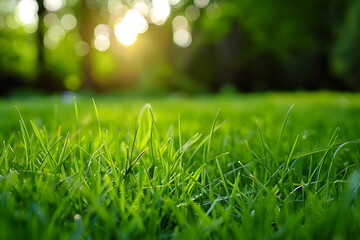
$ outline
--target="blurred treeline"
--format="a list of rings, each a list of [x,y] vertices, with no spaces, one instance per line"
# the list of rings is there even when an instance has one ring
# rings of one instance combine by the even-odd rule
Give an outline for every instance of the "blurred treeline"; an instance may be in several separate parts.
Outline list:
[[[217,0],[136,0],[132,1],[108,0],[0,0],[0,91],[2,95],[16,88],[31,88],[52,91],[88,89],[103,91],[118,89],[133,91],[166,92],[180,91],[192,93],[234,90],[245,91],[268,90],[321,89],[360,90],[360,0]],[[137,40],[127,47],[118,41],[113,31],[117,23],[140,1],[139,10],[148,23],[145,32],[137,35]],[[154,1],[166,3],[171,11],[168,15],[163,14],[164,21],[156,22],[151,15],[155,8]],[[191,34],[187,38],[176,41],[175,32],[179,24]],[[174,22],[177,16],[185,17],[186,22]]]

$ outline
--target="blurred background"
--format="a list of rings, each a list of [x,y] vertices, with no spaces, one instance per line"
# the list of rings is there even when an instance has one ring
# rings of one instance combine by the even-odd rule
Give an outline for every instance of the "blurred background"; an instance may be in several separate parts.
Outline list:
[[[189,94],[222,92],[278,90],[312,90],[325,89],[355,91],[360,90],[360,0],[218,0],[63,0],[0,0],[0,95],[6,95],[19,89],[30,89],[48,92],[88,90],[102,92],[115,91],[160,93],[181,92]]]

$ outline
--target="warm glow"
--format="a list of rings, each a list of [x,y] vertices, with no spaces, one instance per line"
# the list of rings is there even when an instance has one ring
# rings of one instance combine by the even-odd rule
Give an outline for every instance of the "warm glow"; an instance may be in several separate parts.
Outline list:
[[[148,24],[144,17],[136,10],[133,9],[128,11],[123,19],[123,20],[116,24],[115,29],[115,36],[117,37],[118,41],[125,45],[130,45],[135,42],[137,38],[137,34],[142,33],[143,33],[147,30],[148,26]]]
[[[174,43],[181,47],[185,48],[189,46],[191,44],[192,40],[192,39],[191,35],[189,31],[185,29],[178,29],[180,30],[176,30],[173,35],[173,39]]]
[[[36,18],[37,13],[38,9],[38,5],[36,1],[34,0],[21,0],[18,5],[17,9],[17,13],[21,23],[25,25],[33,23]]]
[[[153,23],[159,25],[163,24],[166,21],[170,14],[171,10],[168,0],[153,0],[152,3],[153,7],[152,9],[151,16],[150,16]]]

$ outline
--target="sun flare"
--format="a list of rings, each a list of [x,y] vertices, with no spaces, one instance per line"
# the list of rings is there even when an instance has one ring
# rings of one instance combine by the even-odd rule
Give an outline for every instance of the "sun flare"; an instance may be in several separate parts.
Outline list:
[[[148,25],[147,21],[145,19],[142,14],[141,14],[136,10],[133,9],[128,11],[123,19],[115,25],[115,30],[114,28],[115,35],[118,41],[123,44],[127,46],[128,46],[132,44],[136,41],[137,37],[138,34],[146,32]]]

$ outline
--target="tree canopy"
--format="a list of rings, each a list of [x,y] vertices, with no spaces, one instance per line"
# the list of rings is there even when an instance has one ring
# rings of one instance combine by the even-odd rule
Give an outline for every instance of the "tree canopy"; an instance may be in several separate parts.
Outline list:
[[[2,76],[1,87],[3,92],[18,86],[28,86],[51,90],[67,89],[74,91],[84,88],[99,90],[120,89],[132,89],[148,91],[174,91],[197,92],[219,91],[230,86],[242,91],[270,89],[313,89],[326,88],[351,90],[360,88],[359,69],[360,50],[358,44],[360,33],[360,2],[353,0],[296,0],[292,1],[276,0],[269,1],[235,0],[137,0],[131,1],[109,0],[0,0],[0,72]]]

